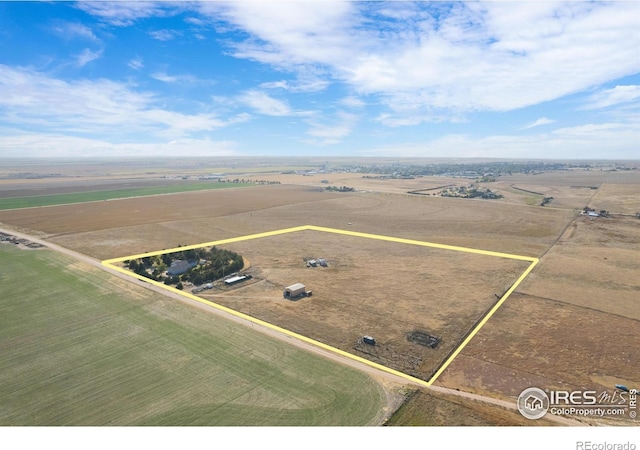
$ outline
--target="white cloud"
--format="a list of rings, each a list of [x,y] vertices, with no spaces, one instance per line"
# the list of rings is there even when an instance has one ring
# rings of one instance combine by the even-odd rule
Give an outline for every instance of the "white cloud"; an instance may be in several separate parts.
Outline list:
[[[102,79],[90,80],[62,81],[28,69],[16,69],[0,65],[0,121],[6,125],[28,129],[35,127],[49,133],[81,133],[85,135],[110,136],[115,140],[138,134],[176,139],[187,137],[193,133],[209,131],[248,120],[249,116],[244,114],[224,119],[210,113],[199,113],[191,114],[158,108],[162,101],[154,93],[136,90],[135,86]]]
[[[306,62],[313,63],[325,62],[333,64],[340,55],[345,55],[344,45],[349,37],[345,19],[353,9],[353,3],[349,2],[298,1],[290,2],[239,2],[203,2],[200,6],[201,12],[212,17],[225,19],[259,38],[262,43],[250,40],[235,46],[237,56],[290,67]]]
[[[168,83],[172,83],[178,81],[179,78],[176,76],[170,76],[163,72],[158,72],[151,74],[151,77],[160,81],[162,81]]]
[[[207,22],[199,18],[195,17],[187,17],[189,18],[185,18],[185,22],[196,26],[203,27],[208,24],[207,23]]]
[[[181,34],[179,31],[163,29],[161,30],[157,30],[149,32],[149,35],[153,38],[157,40],[164,41],[168,41],[173,40],[173,39]]]
[[[344,112],[338,112],[337,116],[333,119],[333,123],[321,123],[316,119],[309,119],[305,121],[311,126],[306,134],[312,137],[312,139],[306,139],[305,142],[316,145],[333,145],[338,143],[351,134],[358,121],[358,116],[356,115]]]
[[[398,143],[391,146],[375,147],[358,152],[362,156],[429,157],[459,157],[559,159],[627,159],[632,155],[637,154],[636,142],[640,142],[640,130],[635,124],[623,123],[604,123],[559,129],[549,133],[526,135],[501,135],[479,136],[460,134],[453,134],[418,143]]]
[[[88,1],[79,1],[74,5],[78,8],[91,15],[98,17],[103,21],[112,25],[119,26],[130,26],[138,20],[149,17],[162,17],[171,16],[176,14],[184,9],[188,6],[188,2],[175,2],[163,1],[159,2],[147,1],[106,1],[102,2]]]
[[[84,49],[80,54],[76,56],[76,65],[79,67],[83,67],[90,62],[95,60],[101,57],[103,52],[102,50],[96,51],[95,52],[88,49]]]
[[[413,114],[403,117],[396,116],[386,113],[382,113],[374,120],[377,122],[389,127],[410,126],[417,125],[423,122],[428,122],[430,118],[429,116],[421,116]]]
[[[633,48],[640,38],[637,26],[624,16],[626,7],[617,4],[596,8],[592,12],[582,11],[583,5],[567,7],[577,10],[570,20],[569,13],[559,14],[555,4],[546,2],[534,3],[489,2],[485,4],[480,23],[472,33],[460,28],[459,34],[450,30],[449,35],[459,35],[458,39],[451,39],[438,29],[428,27],[417,44],[405,39],[394,52],[397,56],[383,53],[364,59],[352,69],[351,79],[357,83],[361,91],[374,93],[387,92],[385,100],[392,109],[405,103],[407,95],[411,95],[414,103],[422,109],[442,109],[462,111],[490,110],[507,111],[548,101],[633,72],[640,70],[640,60],[632,58]],[[599,23],[601,19],[605,22],[618,22],[615,32]],[[468,36],[471,40],[458,40]]]
[[[196,84],[214,84],[217,83],[213,80],[200,79],[192,75],[186,74],[170,75],[165,72],[156,72],[149,75],[155,79],[167,83],[173,83]]]
[[[555,120],[552,120],[545,117],[542,117],[527,125],[519,129],[521,130],[525,130],[544,125],[555,123]]]
[[[90,28],[83,24],[63,21],[57,21],[52,25],[51,29],[55,34],[66,39],[79,38],[95,42],[99,42],[98,38]]]
[[[316,92],[324,90],[330,83],[330,82],[310,73],[302,74],[304,73],[299,73],[297,79],[293,81],[282,80],[278,81],[262,83],[258,86],[261,88],[268,89],[282,89],[294,93],[299,93]]]
[[[362,108],[366,106],[366,103],[360,99],[354,96],[343,97],[339,102],[340,104],[347,107],[356,108]]]
[[[279,80],[279,81],[260,83],[259,87],[266,89],[281,89],[288,90],[290,87],[289,83],[285,80]]]
[[[484,111],[509,111],[547,102],[575,93],[591,94],[570,123],[585,121],[588,125],[550,130],[541,126],[554,122],[543,114],[561,119],[564,107],[539,113],[538,119],[518,129],[532,132],[490,136],[451,135],[422,144],[399,146],[399,152],[458,152],[461,156],[528,155],[549,152],[549,156],[595,154],[598,146],[615,154],[637,155],[638,134],[640,87],[637,83],[605,89],[614,80],[640,73],[638,53],[640,2],[420,2],[298,1],[287,2],[79,2],[76,7],[99,18],[101,34],[110,26],[129,26],[143,18],[172,16],[187,10],[199,16],[185,19],[189,31],[204,31],[206,27],[228,33],[227,54],[268,65],[279,73],[273,82],[257,83],[255,89],[225,93],[225,99],[203,89],[202,98],[217,99],[219,104],[199,104],[198,110],[178,111],[164,105],[177,103],[133,84],[102,79],[63,80],[31,70],[0,65],[0,123],[24,130],[39,128],[52,138],[64,133],[94,136],[98,146],[106,141],[121,142],[132,136],[145,136],[165,142],[195,142],[213,130],[253,119],[248,113],[221,117],[219,107],[233,113],[246,106],[260,115],[279,117],[305,117],[308,142],[323,145],[335,144],[349,138],[362,118],[342,111],[335,117],[298,110],[301,101],[330,103],[310,107],[322,112],[341,107],[360,114],[371,113],[370,121],[388,127],[462,121]],[[49,31],[75,39],[100,42],[91,28],[70,22],[49,22]],[[58,74],[74,64],[81,67],[100,57],[103,52],[74,47],[67,63],[56,68]],[[160,70],[149,76],[166,83],[203,83],[193,76],[167,73]],[[129,58],[123,61],[136,71],[146,66],[143,57]],[[173,30],[157,30],[150,33],[155,39],[166,40],[176,36]],[[326,95],[290,95],[327,90]],[[393,156],[395,149],[383,149]]]
[[[135,70],[139,70],[143,68],[144,66],[144,62],[142,57],[137,57],[129,61],[128,66],[133,69]]]
[[[249,90],[238,97],[239,101],[253,109],[258,113],[271,116],[288,116],[293,115],[293,112],[287,103],[283,101],[274,98],[262,91],[256,90]]]
[[[333,82],[344,82],[358,94],[377,96],[389,116],[380,122],[392,124],[413,124],[426,121],[459,120],[464,113],[479,111],[508,111],[542,103],[570,94],[587,90],[611,80],[640,72],[640,60],[637,55],[640,32],[636,19],[640,13],[640,2],[473,2],[446,4],[438,2],[345,2],[320,1],[266,2],[232,1],[228,2],[81,2],[78,7],[113,24],[128,25],[143,17],[166,16],[192,8],[202,16],[184,19],[195,25],[212,24],[220,31],[241,30],[249,35],[244,41],[227,41],[233,56],[254,60],[294,74],[298,81],[260,86],[271,89],[277,87],[294,92],[311,92],[325,89]],[[172,31],[160,30],[154,35],[162,40],[172,38]]]
[[[588,99],[587,104],[583,109],[595,109],[606,108],[615,105],[632,102],[640,99],[640,85],[620,85],[610,89],[604,90],[593,95]]]
[[[605,133],[620,131],[629,128],[627,124],[617,123],[601,123],[599,124],[588,124],[558,129],[552,132],[553,135],[560,136],[567,138],[597,138]]]
[[[313,71],[326,83],[338,81],[346,83],[359,94],[379,96],[379,101],[394,113],[403,112],[396,120],[414,123],[426,120],[456,120],[464,113],[478,111],[508,111],[538,104],[589,89],[611,80],[640,72],[640,62],[637,51],[640,33],[636,18],[640,15],[640,2],[495,2],[490,1],[448,4],[436,2],[415,3],[341,2],[259,2],[205,3],[200,6],[202,12],[228,21],[252,37],[231,46],[235,57],[252,59],[299,75]]]
[[[169,141],[163,140],[150,143],[114,143],[103,140],[44,133],[22,133],[18,132],[8,133],[4,130],[3,138],[0,142],[0,153],[5,157],[36,157],[44,155],[48,157],[108,157],[177,156],[232,156],[238,154],[237,150],[238,144],[233,141],[218,141],[207,139],[181,139]]]

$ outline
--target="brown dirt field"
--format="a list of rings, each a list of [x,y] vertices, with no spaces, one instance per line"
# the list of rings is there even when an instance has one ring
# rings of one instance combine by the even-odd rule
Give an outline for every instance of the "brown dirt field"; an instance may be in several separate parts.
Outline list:
[[[517,291],[534,296],[556,300],[600,311],[640,320],[640,220],[633,218],[591,218],[582,216],[576,219],[572,238],[560,242],[544,257],[539,266],[521,285]]]
[[[308,187],[284,185],[237,189],[232,197],[236,201],[227,203],[228,194],[218,191],[116,201],[0,213],[0,222],[53,234],[49,239],[78,251],[103,259],[185,245],[196,244],[233,237],[309,224],[481,249],[532,256],[541,255],[555,242],[574,213],[570,211],[523,207],[488,201],[438,198],[380,193],[337,193],[317,192]],[[156,201],[172,201],[170,216],[155,209]],[[100,205],[113,203],[113,214],[100,213]],[[262,209],[245,212],[253,207]],[[206,203],[200,202],[201,197],[207,199]]]
[[[477,393],[500,393],[506,398],[515,398],[524,389],[531,386],[553,389],[582,389],[609,390],[613,389],[612,381],[633,386],[640,385],[637,367],[640,351],[637,332],[639,324],[636,320],[587,309],[557,301],[529,296],[525,294],[514,294],[505,303],[438,380],[444,386],[455,386]]]
[[[317,189],[275,185],[225,189],[213,191],[203,191],[107,201],[91,202],[79,204],[24,209],[9,211],[0,211],[0,222],[53,234],[77,233],[176,220],[185,220],[206,217],[215,217],[329,198],[336,197],[340,194],[318,191]]]
[[[423,379],[428,379],[449,352],[456,348],[463,337],[497,300],[495,294],[502,295],[528,266],[526,262],[488,256],[311,231],[302,232],[228,244],[221,247],[240,253],[251,261],[253,282],[229,291],[210,290],[199,293],[202,297],[319,341]],[[405,336],[416,329],[443,338],[436,350],[409,342]],[[296,301],[283,299],[282,292],[284,287],[300,281],[313,291],[313,296]],[[375,347],[363,346],[354,352],[355,343],[364,335],[373,335],[378,343]],[[304,259],[325,257],[330,267],[306,268]]]
[[[519,174],[498,177],[498,180],[510,184],[524,184],[542,186],[566,187],[577,186],[598,186],[603,183],[622,184],[639,184],[640,171],[636,170],[630,171],[578,170],[568,170],[566,171],[552,171],[533,175]]]
[[[585,178],[582,173],[567,172],[560,185],[554,184],[544,184],[546,178],[552,174],[541,174],[539,179],[535,176],[521,174],[505,177],[499,177],[496,182],[480,183],[481,188],[487,188],[504,196],[502,200],[492,200],[493,203],[511,203],[539,207],[544,195],[555,199],[546,208],[575,209],[581,209],[588,204],[596,191],[591,189],[586,185],[570,185],[569,183],[585,183]],[[470,179],[434,176],[420,177],[413,179],[386,179],[364,178],[362,174],[356,173],[334,173],[330,174],[317,174],[309,176],[290,174],[257,175],[251,178],[278,181],[285,184],[305,185],[325,188],[329,185],[354,187],[357,191],[399,194],[406,194],[411,191],[418,190],[425,190],[423,194],[432,196],[440,191],[438,187],[450,185],[461,186],[467,186],[474,181]],[[541,192],[543,197],[515,190],[512,186],[535,192]],[[593,173],[597,175],[593,180],[587,177],[586,181],[591,181],[605,179],[601,174]],[[327,180],[330,184],[323,184],[321,180]]]
[[[540,193],[544,196],[555,198],[545,207],[550,208],[581,209],[587,205],[601,209],[606,209],[612,212],[634,213],[633,204],[638,205],[637,195],[640,182],[640,172],[636,170],[632,171],[584,171],[574,170],[570,171],[549,172],[533,175],[520,174],[498,177],[496,182],[483,184],[506,197],[501,201],[538,206],[543,197],[512,189],[514,187]],[[605,203],[608,208],[597,206],[593,206],[590,202],[599,198],[608,199]],[[627,205],[621,204],[620,199],[624,199]]]
[[[496,192],[504,196],[504,201],[538,207],[542,201],[543,197],[553,197],[553,200],[544,207],[548,209],[581,209],[589,203],[596,191],[588,187],[552,186],[520,183],[507,183],[500,181],[486,185]],[[542,193],[543,195],[530,194],[513,188],[518,188],[534,192]]]
[[[78,179],[74,178],[45,179],[31,180],[0,180],[0,198],[37,196],[103,190],[111,190],[176,185],[190,184],[188,181],[180,180],[172,180],[164,178],[135,178],[122,180],[122,178],[110,179],[111,178],[101,179],[83,177]]]
[[[629,218],[594,219],[579,217],[556,246],[545,255],[535,270],[484,327],[440,378],[439,383],[479,393],[516,397],[522,389],[531,386],[546,388],[612,390],[617,383],[633,386],[640,386],[637,365],[640,355],[640,276],[640,229],[637,219]]]
[[[632,214],[633,215],[640,213],[640,174],[637,174],[638,178],[635,184],[616,184],[606,183],[602,185],[590,203],[589,206],[599,211],[606,210],[612,213]]]
[[[469,185],[469,180],[457,178],[439,177],[441,176],[418,177],[414,179],[382,179],[370,178],[376,174],[344,173],[329,173],[327,174],[301,175],[299,174],[284,174],[256,175],[248,178],[259,180],[278,181],[284,184],[288,184],[305,185],[326,188],[328,186],[345,186],[352,187],[359,191],[383,192],[387,193],[404,194],[414,190],[427,189],[431,189],[451,184],[460,185]],[[330,183],[322,183],[323,179]]]

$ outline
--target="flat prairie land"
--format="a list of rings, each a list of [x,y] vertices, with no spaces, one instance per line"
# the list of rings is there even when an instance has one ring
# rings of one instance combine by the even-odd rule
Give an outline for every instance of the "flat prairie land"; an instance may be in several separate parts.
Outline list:
[[[13,211],[0,211],[0,221],[50,234],[60,234],[92,231],[117,228],[128,226],[176,220],[188,220],[205,217],[216,217],[315,200],[321,196],[328,198],[339,194],[323,193],[317,190],[300,188],[293,186],[258,186],[245,188],[231,188],[222,190],[203,191],[157,196],[84,203],[43,208],[29,208]],[[245,193],[244,189],[251,191]]]
[[[45,235],[54,242],[100,259],[105,259],[252,234],[304,225],[313,225],[364,232],[535,257],[544,253],[562,233],[568,222],[575,214],[573,210],[534,208],[484,200],[453,199],[383,193],[344,193],[326,192],[311,186],[274,185],[181,194],[0,212],[0,222]]]
[[[539,268],[520,286],[519,291],[542,298],[547,298],[640,321],[640,249],[640,220],[633,218],[593,218],[582,216],[574,221],[566,236],[544,256]]]
[[[539,207],[545,197],[549,198],[553,198],[544,208],[551,209],[582,210],[591,200],[597,191],[597,187],[585,186],[544,185],[540,184],[525,184],[525,181],[534,181],[532,180],[523,180],[515,183],[501,181],[491,184],[490,188],[496,192],[504,196],[503,201],[518,204],[525,204],[532,207]]]
[[[250,185],[246,183],[201,182],[195,183],[125,188],[123,189],[91,190],[79,192],[71,192],[43,195],[10,197],[0,198],[0,210],[48,206],[92,202],[136,197],[151,196],[184,192],[198,191],[241,187]]]
[[[425,380],[429,379],[450,352],[457,348],[463,338],[529,266],[530,262],[406,244],[308,230],[227,244],[221,247],[241,254],[250,261],[251,267],[247,272],[253,276],[252,282],[227,290],[209,290],[196,294],[206,299],[391,368]],[[301,281],[314,295],[295,301],[283,299],[283,288]],[[442,339],[436,349],[408,341],[407,336],[416,330]],[[326,258],[329,267],[306,267],[305,260]],[[358,344],[363,335],[373,335],[378,343],[375,347]]]
[[[639,220],[634,218],[598,218],[578,217],[560,240],[541,260],[539,265],[459,356],[440,379],[444,385],[461,386],[476,392],[494,392],[513,397],[528,386],[542,386],[546,388],[612,390],[615,384],[640,385],[636,362],[640,359],[640,246]]]
[[[138,195],[150,195],[173,192],[186,192],[208,187],[216,184],[218,180],[186,180],[173,178],[151,177],[139,177],[127,179],[109,177],[105,178],[77,177],[69,178],[65,177],[52,179],[0,179],[0,199],[33,197],[34,198],[66,194],[101,193],[106,194],[110,192],[125,190],[141,190]],[[155,189],[162,189],[164,192],[152,191]],[[231,183],[228,187],[233,187],[235,183]],[[118,198],[114,196],[109,198]]]
[[[598,211],[603,210],[619,213],[634,215],[640,213],[640,176],[635,184],[630,182],[623,184],[604,183],[598,190],[594,197],[590,206]]]
[[[109,425],[252,425],[286,426],[303,425],[379,425],[389,411],[387,393],[368,375],[271,338],[251,329],[222,319],[122,280],[93,267],[48,250],[21,251],[8,243],[0,246],[0,353],[0,426]]]
[[[480,184],[506,196],[499,200],[476,200],[407,194],[411,190],[437,188],[448,184],[467,185],[472,180],[438,177],[392,180],[365,178],[360,173],[335,173],[306,176],[259,169],[252,177],[284,184],[187,193],[0,212],[0,222],[101,260],[305,225],[312,225],[541,258],[540,263],[439,377],[437,385],[511,401],[526,387],[611,390],[616,383],[640,387],[638,376],[640,311],[640,220],[636,219],[640,181],[638,171],[567,171],[499,177],[496,182]],[[208,292],[210,299],[351,352],[361,334],[373,334],[398,354],[413,352],[405,336],[408,329],[423,328],[443,337],[442,345],[454,342],[521,270],[514,261],[450,253],[373,241],[301,234],[229,245],[248,259],[258,282],[226,292]],[[401,423],[423,424],[443,423],[460,411],[440,398],[418,395],[408,401]],[[183,327],[196,330],[195,343],[207,340],[199,334],[206,326],[199,310],[175,307],[173,299],[155,300],[151,304],[167,309],[159,315],[184,314],[195,321]],[[282,298],[282,286],[302,282],[315,292],[312,298],[286,303]],[[515,422],[498,412],[482,415],[475,405],[464,407],[474,409],[475,424]],[[616,214],[610,218],[591,218],[577,215],[586,206]],[[241,337],[239,351],[259,352],[260,335],[252,335],[253,343]],[[326,257],[329,268],[303,268],[303,258]],[[423,357],[416,373],[429,374],[438,350]],[[115,166],[103,175],[114,182],[117,172],[131,177],[139,168],[124,168],[119,172]],[[356,192],[326,192],[326,185],[355,187]],[[272,360],[284,367],[289,350],[278,350]],[[440,415],[428,421],[420,411],[433,407]],[[138,417],[126,416],[118,423],[147,423]],[[161,167],[162,173],[180,173],[180,167]],[[546,207],[538,206],[544,196],[555,197]],[[226,331],[231,346],[239,331]],[[381,398],[378,387],[365,395]],[[177,333],[174,338],[184,344],[191,341]],[[162,335],[173,341],[173,333]]]
[[[444,177],[440,176],[419,177],[411,179],[398,179],[376,178],[375,174],[365,175],[358,173],[330,173],[309,175],[293,174],[261,174],[249,177],[250,179],[276,181],[286,184],[324,188],[331,186],[339,187],[344,186],[351,187],[358,191],[365,192],[379,192],[399,194],[405,194],[415,190],[433,190],[437,193],[437,188],[449,185],[469,185],[469,180],[465,179]]]
[[[595,170],[568,170],[564,171],[551,171],[542,173],[530,174],[518,174],[501,176],[497,178],[502,182],[510,184],[522,184],[542,186],[546,188],[553,187],[588,187],[592,186],[596,187],[603,183],[622,184],[638,184],[640,178],[640,174],[639,170],[625,171]]]

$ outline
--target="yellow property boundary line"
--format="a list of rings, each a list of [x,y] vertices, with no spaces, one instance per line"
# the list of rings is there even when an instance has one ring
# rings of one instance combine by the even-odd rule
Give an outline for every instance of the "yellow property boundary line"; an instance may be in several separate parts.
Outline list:
[[[121,257],[102,261],[102,265],[131,277],[135,278],[212,307],[261,326],[268,328],[313,345],[356,361],[427,387],[431,386],[500,307],[528,275],[540,260],[537,258],[470,248],[440,244],[414,240],[308,225],[296,227],[226,239],[199,244]],[[459,346],[455,349],[432,377],[427,381],[419,379],[336,348],[253,317],[164,284],[134,273],[115,264],[128,260],[154,256],[182,251],[280,235],[308,230],[337,234],[441,249],[525,261],[529,260],[530,264],[511,287],[476,325]]]

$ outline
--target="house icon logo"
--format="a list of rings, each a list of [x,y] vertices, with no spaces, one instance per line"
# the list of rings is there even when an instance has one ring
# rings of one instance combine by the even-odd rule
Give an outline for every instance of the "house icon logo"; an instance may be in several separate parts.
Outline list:
[[[517,404],[518,409],[523,416],[533,420],[542,418],[547,412],[550,404],[548,396],[543,390],[535,387],[531,387],[522,391],[518,397]]]

